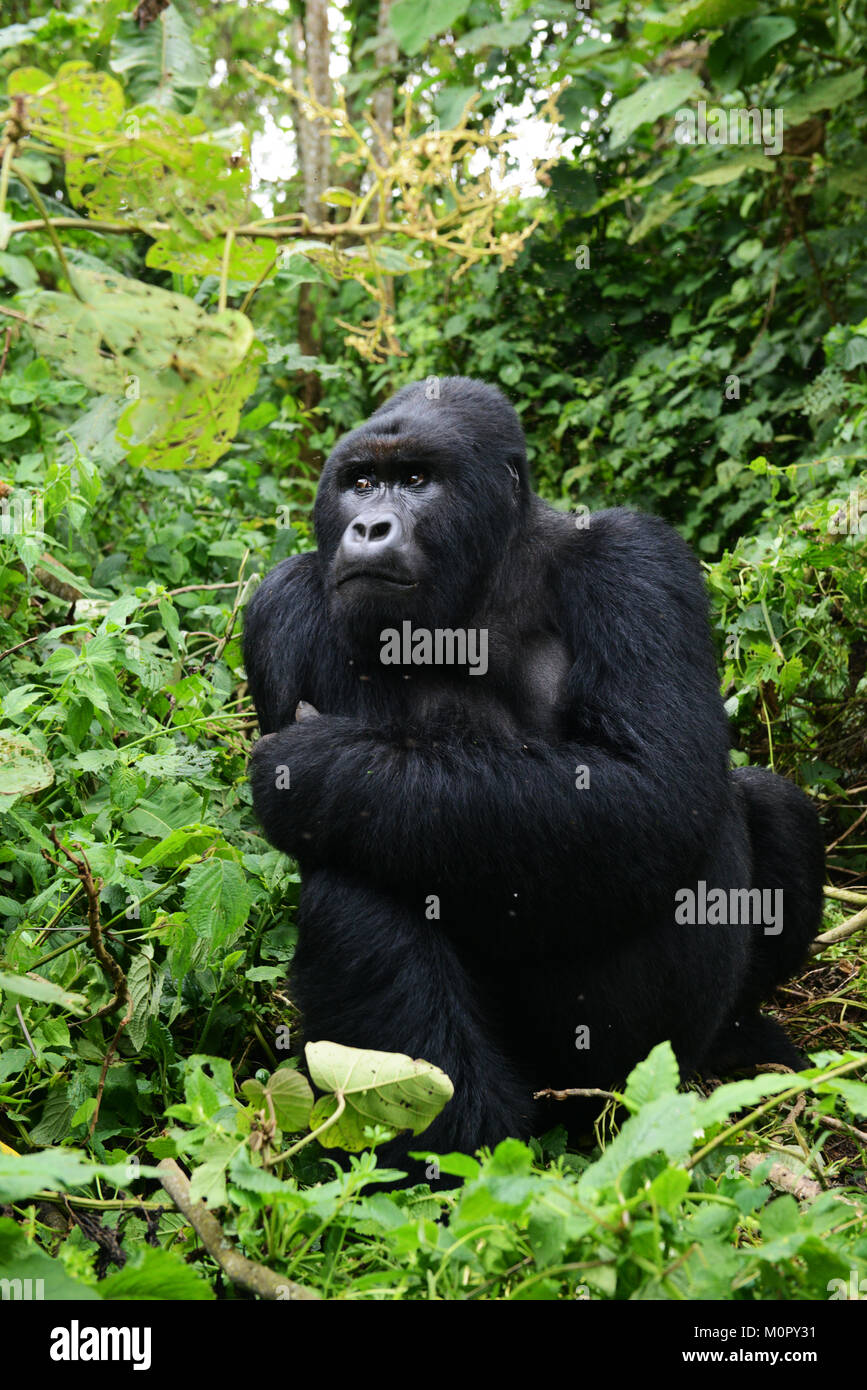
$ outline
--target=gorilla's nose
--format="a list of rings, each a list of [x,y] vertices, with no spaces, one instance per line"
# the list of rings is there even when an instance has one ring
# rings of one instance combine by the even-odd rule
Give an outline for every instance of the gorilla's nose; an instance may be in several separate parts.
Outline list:
[[[342,549],[347,557],[361,561],[370,561],[390,554],[403,547],[405,540],[403,524],[396,512],[384,510],[358,518],[351,522],[343,539]]]

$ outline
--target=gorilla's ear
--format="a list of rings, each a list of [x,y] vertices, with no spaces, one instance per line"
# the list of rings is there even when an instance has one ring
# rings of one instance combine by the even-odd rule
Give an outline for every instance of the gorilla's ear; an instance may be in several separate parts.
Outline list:
[[[506,465],[513,481],[514,491],[514,496],[517,497],[521,489],[521,478],[520,465],[522,461],[518,454],[511,452],[506,459]]]

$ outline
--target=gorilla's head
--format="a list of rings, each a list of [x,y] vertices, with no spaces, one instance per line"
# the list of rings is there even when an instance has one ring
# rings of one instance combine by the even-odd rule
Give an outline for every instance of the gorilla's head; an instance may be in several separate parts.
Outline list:
[[[324,468],[313,514],[330,611],[356,640],[366,642],[405,619],[429,628],[465,625],[484,598],[484,591],[521,526],[530,492],[524,435],[516,412],[497,388],[466,378],[448,376],[406,386],[336,445]]]

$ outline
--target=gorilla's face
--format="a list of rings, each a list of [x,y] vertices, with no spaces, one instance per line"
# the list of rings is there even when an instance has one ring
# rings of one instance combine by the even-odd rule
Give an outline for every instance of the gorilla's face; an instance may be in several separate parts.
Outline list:
[[[485,590],[518,527],[528,490],[523,435],[514,411],[496,389],[448,377],[439,383],[440,396],[428,400],[423,386],[407,386],[358,429],[343,438],[331,454],[321,477],[314,516],[330,610],[356,646],[378,641],[381,630],[407,620],[430,629],[466,625],[485,597]]]

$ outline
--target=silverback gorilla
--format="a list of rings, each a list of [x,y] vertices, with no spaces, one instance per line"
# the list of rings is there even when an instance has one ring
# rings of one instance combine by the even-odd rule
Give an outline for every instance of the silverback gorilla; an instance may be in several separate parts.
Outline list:
[[[308,1039],[403,1053],[435,1063],[452,1077],[455,1095],[421,1139],[385,1146],[386,1162],[422,1144],[433,1152],[466,1151],[565,1122],[576,1135],[587,1127],[586,1101],[534,1107],[533,1092],[546,1087],[612,1087],[660,1040],[671,1039],[684,1075],[761,1063],[805,1064],[777,1023],[759,1013],[760,1001],[801,964],[820,919],[823,856],[817,815],[805,794],[764,769],[729,769],[729,744],[699,565],[675,532],[658,518],[615,508],[577,518],[553,510],[531,491],[522,430],[516,413],[496,388],[454,376],[407,386],[337,444],[324,467],[313,514],[319,550],[287,559],[270,572],[251,602],[245,626],[245,662],[263,736],[252,750],[253,807],[271,843],[298,859],[303,879],[292,987]]]

